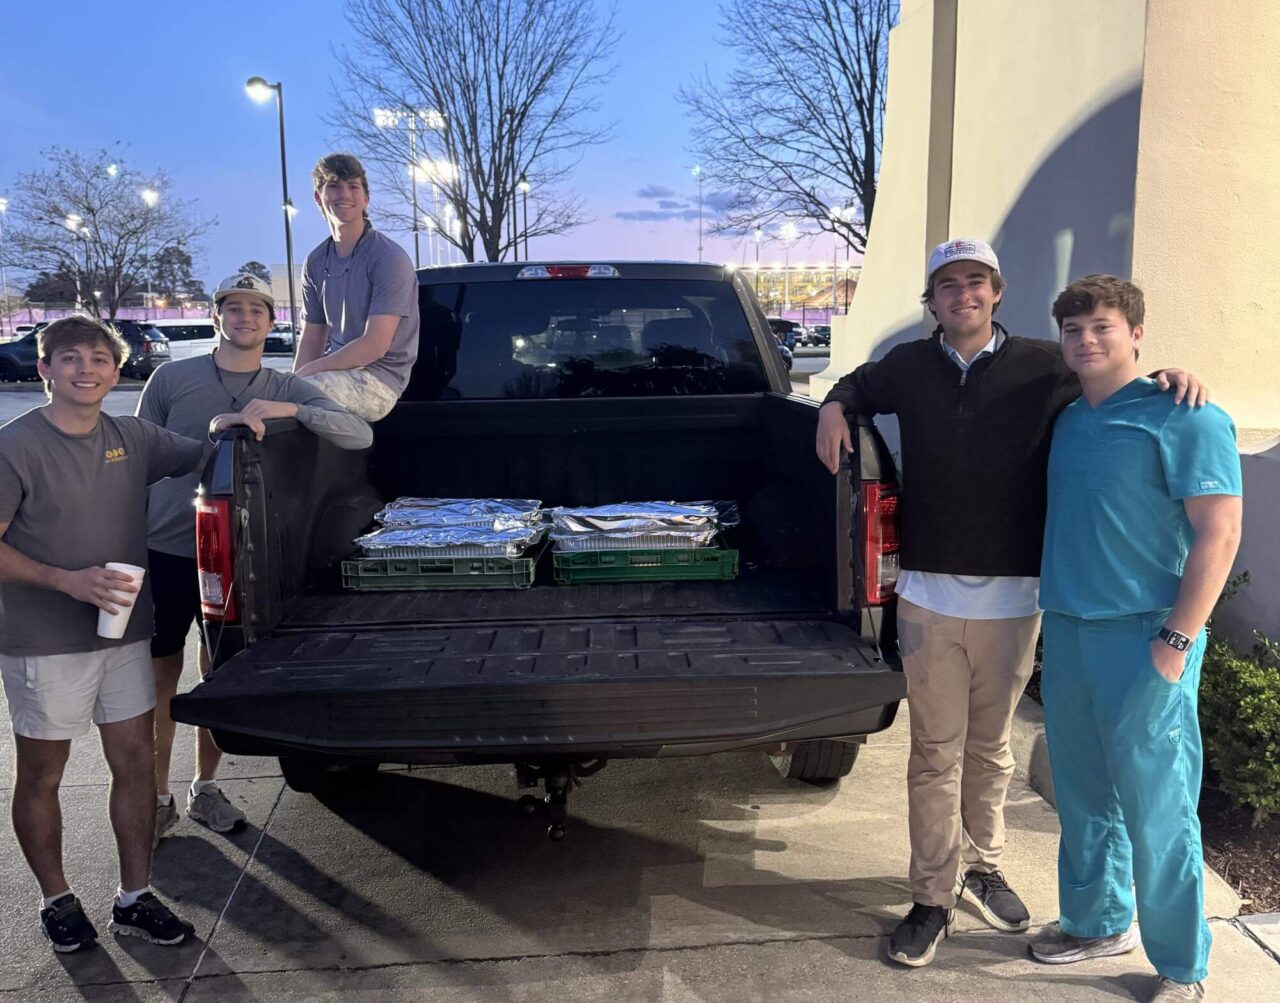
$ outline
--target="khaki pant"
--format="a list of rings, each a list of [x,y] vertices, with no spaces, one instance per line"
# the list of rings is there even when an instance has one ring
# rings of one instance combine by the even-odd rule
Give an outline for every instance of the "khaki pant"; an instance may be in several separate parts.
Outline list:
[[[368,422],[375,422],[386,416],[398,401],[398,396],[391,388],[365,369],[321,371],[311,376],[302,378],[342,407]]]
[[[956,903],[956,888],[961,869],[995,870],[1004,844],[1004,801],[1014,766],[1009,740],[1013,712],[1032,671],[1040,614],[1010,619],[961,619],[934,613],[899,597],[897,611],[900,650],[907,682],[912,746],[908,766],[909,824],[911,849],[910,880],[914,902],[950,908]]]

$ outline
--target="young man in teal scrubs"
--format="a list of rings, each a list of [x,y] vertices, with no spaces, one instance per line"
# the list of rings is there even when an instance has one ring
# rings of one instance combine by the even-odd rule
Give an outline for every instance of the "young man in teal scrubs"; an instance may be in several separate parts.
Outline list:
[[[1069,285],[1053,304],[1066,364],[1079,376],[1084,396],[1064,409],[1054,428],[1049,465],[1049,493],[1040,599],[1044,614],[1043,693],[1047,736],[1062,833],[1059,856],[1060,921],[1031,942],[1031,955],[1041,962],[1059,964],[1129,952],[1141,942],[1159,977],[1154,1000],[1201,999],[1211,938],[1203,916],[1203,859],[1198,814],[1202,757],[1196,701],[1207,619],[1224,585],[1238,547],[1242,512],[1240,464],[1232,421],[1219,407],[1180,408],[1138,371],[1138,349],[1143,337],[1144,296],[1132,282],[1093,274]],[[1138,934],[1131,929],[1137,889]]]

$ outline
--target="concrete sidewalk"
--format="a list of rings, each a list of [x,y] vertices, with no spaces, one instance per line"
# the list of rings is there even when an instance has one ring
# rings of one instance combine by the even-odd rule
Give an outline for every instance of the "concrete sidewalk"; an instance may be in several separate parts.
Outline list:
[[[103,936],[100,949],[54,957],[36,927],[36,890],[10,833],[0,843],[0,891],[11,910],[0,930],[0,993],[22,1000],[458,1000],[765,1001],[788,1000],[1145,1000],[1152,974],[1142,954],[1058,969],[1035,965],[1026,957],[1026,936],[995,934],[966,912],[932,967],[908,971],[883,960],[884,937],[908,907],[905,806],[906,714],[889,733],[875,737],[838,791],[781,783],[764,755],[750,752],[702,759],[614,763],[573,793],[568,840],[551,845],[539,823],[518,818],[512,774],[505,768],[386,770],[360,791],[322,801],[285,790],[273,762],[232,757],[225,764],[225,791],[249,813],[250,829],[228,839],[184,821],[158,850],[153,886],[197,927],[199,941],[177,949],[107,935],[104,915],[115,880],[114,855],[106,819],[106,772],[92,738],[76,744],[63,795],[69,874]],[[1019,781],[1011,797],[1006,873],[1026,899],[1037,927],[1055,918],[1056,818],[1044,801]],[[1223,882],[1211,878],[1212,997],[1242,1003],[1280,999],[1280,965],[1232,921],[1239,902]],[[190,733],[180,734],[173,774],[180,790],[191,773]],[[13,761],[7,729],[0,756]]]

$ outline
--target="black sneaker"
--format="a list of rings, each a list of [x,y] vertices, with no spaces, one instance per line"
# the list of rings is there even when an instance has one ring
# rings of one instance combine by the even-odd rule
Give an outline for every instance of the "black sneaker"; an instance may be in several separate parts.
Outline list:
[[[194,933],[194,926],[178,918],[152,892],[145,892],[139,896],[134,904],[126,908],[113,903],[112,918],[108,928],[114,933],[120,935],[137,936],[152,943],[166,946],[179,944]]]
[[[969,870],[964,876],[959,897],[974,906],[985,921],[994,928],[1007,932],[1024,932],[1029,926],[1029,913],[1022,901],[1010,887],[1000,871],[984,872]]]
[[[49,907],[42,909],[40,916],[43,932],[49,940],[54,951],[60,953],[69,953],[97,944],[97,931],[88,919],[79,900],[69,892],[54,901]]]
[[[889,958],[904,965],[921,968],[933,961],[938,942],[950,933],[954,918],[953,910],[914,903],[908,915],[891,934],[888,949]]]

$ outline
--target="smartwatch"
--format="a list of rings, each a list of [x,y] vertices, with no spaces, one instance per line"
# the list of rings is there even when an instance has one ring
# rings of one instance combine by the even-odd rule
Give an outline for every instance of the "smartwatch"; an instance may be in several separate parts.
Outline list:
[[[1165,627],[1161,627],[1158,633],[1159,639],[1169,646],[1179,651],[1187,651],[1192,639],[1185,634]]]

